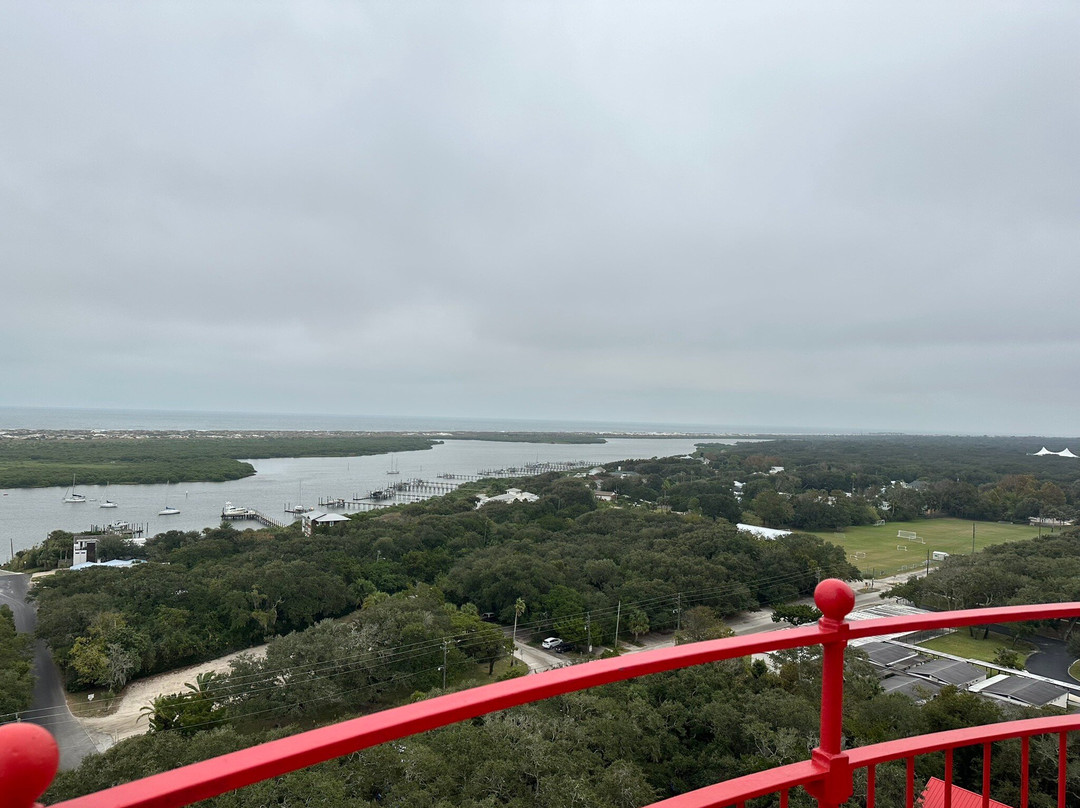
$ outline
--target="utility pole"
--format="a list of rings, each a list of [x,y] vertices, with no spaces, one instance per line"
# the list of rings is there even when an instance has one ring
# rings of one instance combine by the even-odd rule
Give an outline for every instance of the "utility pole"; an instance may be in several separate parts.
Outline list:
[[[441,667],[442,673],[442,689],[445,691],[447,683],[447,667],[448,645],[448,640],[443,640],[443,663]]]
[[[677,632],[681,630],[681,592],[677,593],[677,597],[676,616],[677,624],[676,628]]]
[[[930,570],[930,550],[928,546],[926,557],[926,575],[928,575]]]
[[[587,641],[588,653],[591,654],[593,650],[591,635],[591,612],[587,612],[585,624],[587,635]]]
[[[617,653],[618,650],[619,640],[618,641],[619,628],[621,616],[621,600],[619,600],[617,608],[617,616],[615,632],[614,643],[614,647]]]

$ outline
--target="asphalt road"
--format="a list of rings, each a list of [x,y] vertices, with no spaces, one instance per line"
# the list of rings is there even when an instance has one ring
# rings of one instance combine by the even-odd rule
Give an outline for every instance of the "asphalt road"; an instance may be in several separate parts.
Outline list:
[[[35,680],[32,706],[23,719],[44,727],[54,735],[60,749],[60,769],[65,770],[76,768],[87,754],[98,751],[96,746],[68,709],[61,677],[44,642],[38,639],[35,643],[33,669]],[[17,631],[32,632],[36,624],[36,610],[24,600],[30,584],[30,576],[0,570],[0,601],[13,609]]]
[[[1078,682],[1069,675],[1069,668],[1076,660],[1075,656],[1068,651],[1063,641],[1037,637],[1028,637],[1024,639],[1039,648],[1037,652],[1028,657],[1024,664],[1029,672],[1065,683],[1074,685]]]

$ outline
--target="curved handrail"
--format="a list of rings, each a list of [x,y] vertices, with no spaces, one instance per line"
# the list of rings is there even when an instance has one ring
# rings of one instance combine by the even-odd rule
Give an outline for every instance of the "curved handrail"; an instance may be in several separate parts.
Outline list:
[[[824,648],[821,745],[811,760],[750,775],[657,803],[669,807],[729,804],[796,785],[810,786],[823,805],[839,804],[850,794],[851,768],[877,761],[873,754],[886,754],[882,761],[919,753],[923,744],[952,743],[952,738],[975,738],[978,743],[990,737],[985,727],[902,740],[841,752],[839,744],[844,649],[849,639],[936,628],[1080,616],[1080,603],[1004,607],[848,622],[843,619],[853,606],[854,596],[847,584],[831,578],[820,583],[814,597],[825,616],[815,625],[769,633],[709,641],[588,663],[453,693],[294,735],[60,803],[64,808],[142,808],[183,805],[369,747],[514,706],[645,675],[766,652],[818,645]],[[1022,729],[1009,731],[1010,723],[998,725],[1006,738],[1061,730],[1058,724],[1048,730],[1027,730],[1030,721]]]
[[[945,731],[875,744],[850,750],[846,754],[850,769],[859,769],[878,764],[910,758],[921,754],[998,741],[1080,730],[1080,715],[1070,714],[1013,721]],[[730,805],[818,781],[826,774],[823,770],[808,760],[742,776],[654,803],[648,808],[713,808]]]
[[[1061,715],[1019,720],[944,731],[879,743],[849,750],[848,757],[853,768],[859,768],[927,753],[998,741],[1080,730],[1080,714]]]

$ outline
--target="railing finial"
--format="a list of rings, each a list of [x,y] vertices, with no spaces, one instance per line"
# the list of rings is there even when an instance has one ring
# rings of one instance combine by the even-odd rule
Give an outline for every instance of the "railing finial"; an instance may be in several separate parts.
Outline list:
[[[847,754],[842,751],[842,730],[844,659],[847,625],[844,620],[854,607],[855,595],[848,584],[838,579],[830,578],[820,582],[815,589],[814,600],[822,615],[818,623],[822,634],[823,657],[820,726],[820,745],[812,752],[812,761],[824,771],[821,781],[806,786],[808,792],[817,799],[819,808],[838,808],[853,794],[853,777]]]
[[[817,586],[814,593],[814,599],[818,609],[822,612],[824,617],[836,622],[841,622],[854,608],[855,599],[854,592],[848,584],[841,580],[834,578],[830,578],[821,581]]]
[[[36,724],[21,722],[0,726],[0,808],[30,808],[50,784],[58,769],[59,753],[57,743],[49,732]]]

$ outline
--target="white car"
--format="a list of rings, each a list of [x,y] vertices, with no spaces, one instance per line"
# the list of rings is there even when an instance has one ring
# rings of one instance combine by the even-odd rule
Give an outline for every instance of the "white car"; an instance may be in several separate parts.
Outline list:
[[[561,638],[555,637],[550,637],[542,640],[542,648],[547,649],[551,649],[562,644]]]

